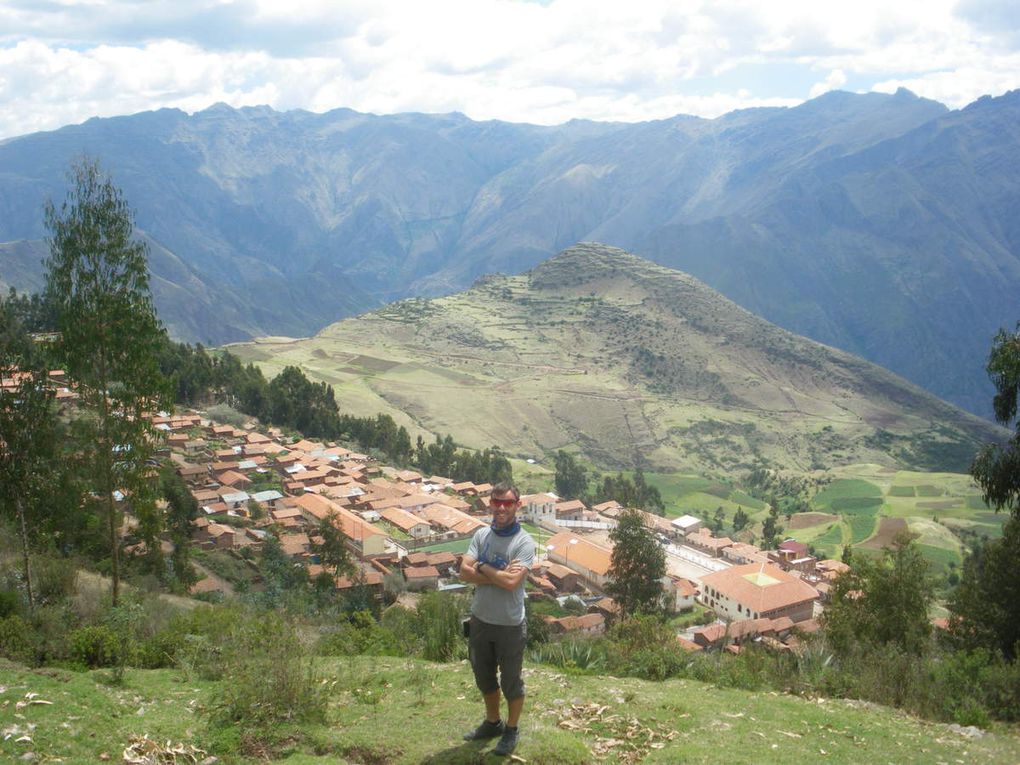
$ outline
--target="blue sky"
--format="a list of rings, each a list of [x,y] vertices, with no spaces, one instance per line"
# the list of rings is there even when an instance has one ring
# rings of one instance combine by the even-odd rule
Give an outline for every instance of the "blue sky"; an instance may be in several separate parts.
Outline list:
[[[685,114],[713,117],[738,108],[793,105],[832,89],[892,92],[902,86],[954,108],[1020,87],[1020,2],[1013,0],[856,0],[852,3],[821,0],[540,0],[221,0],[0,0],[0,138],[53,128],[99,116],[112,116],[171,106],[194,112],[220,101],[236,106],[267,104],[277,109],[302,108],[319,112],[341,107],[378,113],[460,111],[473,118],[554,124],[575,118],[635,121]]]

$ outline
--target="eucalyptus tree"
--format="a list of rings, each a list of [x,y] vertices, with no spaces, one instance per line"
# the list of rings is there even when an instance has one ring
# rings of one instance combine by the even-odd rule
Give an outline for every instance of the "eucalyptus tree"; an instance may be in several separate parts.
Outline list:
[[[103,517],[108,532],[114,605],[119,597],[122,502],[128,502],[146,536],[151,551],[158,554],[158,516],[155,509],[154,473],[149,461],[158,435],[144,414],[171,406],[170,388],[158,370],[158,350],[165,337],[151,300],[146,245],[134,236],[133,214],[123,195],[94,159],[84,158],[72,166],[69,176],[72,187],[59,209],[48,201],[45,214],[51,252],[47,264],[47,297],[58,313],[58,352],[67,374],[76,386],[83,414],[75,424],[81,437],[76,446],[89,467],[89,481],[93,503]]]
[[[617,527],[610,531],[613,548],[609,573],[610,581],[605,590],[616,600],[625,616],[637,613],[657,613],[662,611],[664,604],[662,580],[666,573],[665,553],[653,534],[645,524],[642,515],[633,509],[619,515]]]
[[[1014,332],[1000,331],[995,337],[986,370],[997,390],[993,400],[993,409],[996,420],[1004,426],[1013,426],[1015,432],[1005,444],[989,444],[981,451],[972,464],[971,473],[983,491],[985,501],[998,511],[1003,509],[1012,513],[1015,518],[1020,519],[1020,417],[1017,412],[1020,408],[1020,321]]]
[[[997,511],[1006,510],[1011,514],[1003,525],[1001,537],[989,540],[973,549],[965,561],[960,584],[949,599],[951,633],[956,643],[967,648],[986,648],[1000,652],[1010,661],[1020,660],[1020,507],[1020,352],[1020,322],[1014,332],[1000,331],[994,339],[987,370],[996,390],[993,405],[995,417],[1005,427],[1013,426],[1014,432],[1006,443],[988,445],[977,455],[970,471],[983,492],[984,500]]]
[[[56,413],[53,406],[53,394],[44,371],[26,369],[22,357],[14,353],[9,344],[0,345],[0,377],[6,384],[0,386],[0,506],[12,511],[22,549],[23,576],[29,608],[35,607],[30,561],[29,518],[34,518],[44,504],[45,486],[53,472],[53,464],[58,450]]]

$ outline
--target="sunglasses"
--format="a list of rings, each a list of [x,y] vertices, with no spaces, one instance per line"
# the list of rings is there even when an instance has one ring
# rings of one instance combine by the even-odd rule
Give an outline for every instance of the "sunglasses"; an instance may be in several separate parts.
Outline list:
[[[490,498],[490,505],[495,508],[511,508],[517,504],[517,500],[511,497],[504,499]]]

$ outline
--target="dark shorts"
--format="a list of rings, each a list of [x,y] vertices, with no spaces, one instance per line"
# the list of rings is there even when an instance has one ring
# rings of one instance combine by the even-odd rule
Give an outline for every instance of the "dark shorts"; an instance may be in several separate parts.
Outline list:
[[[486,695],[500,689],[509,701],[525,696],[525,687],[522,675],[522,665],[527,636],[527,626],[526,621],[517,626],[491,625],[472,616],[469,641],[469,655],[477,686],[482,693]],[[497,667],[499,671],[499,679],[497,683]]]

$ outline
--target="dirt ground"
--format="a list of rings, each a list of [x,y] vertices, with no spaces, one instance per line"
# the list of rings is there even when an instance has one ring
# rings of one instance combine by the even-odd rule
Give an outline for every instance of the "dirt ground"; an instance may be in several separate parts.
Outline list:
[[[889,545],[898,533],[902,531],[906,531],[908,527],[906,520],[902,518],[895,518],[881,517],[880,524],[878,532],[872,537],[859,545],[862,548],[879,550]]]

